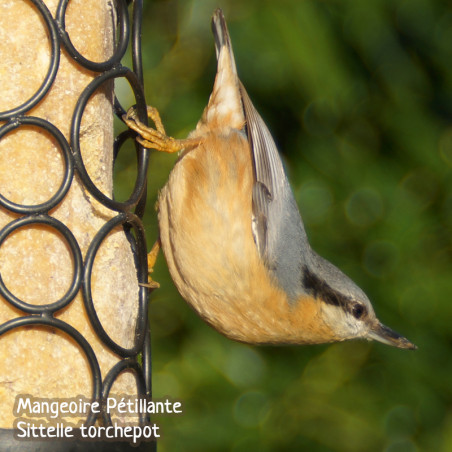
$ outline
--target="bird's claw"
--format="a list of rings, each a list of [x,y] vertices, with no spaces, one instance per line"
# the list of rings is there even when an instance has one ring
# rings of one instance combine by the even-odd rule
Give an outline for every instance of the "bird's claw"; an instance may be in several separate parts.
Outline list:
[[[150,275],[153,271],[158,254],[160,250],[161,245],[160,244],[160,240],[157,240],[154,244],[147,256],[148,272],[148,283],[141,283],[140,286],[147,287],[151,289],[155,289],[160,288],[160,284],[156,281],[154,281]]]
[[[150,149],[154,149],[161,152],[173,153],[178,152],[184,149],[196,147],[201,141],[198,139],[186,139],[180,140],[167,136],[159,113],[157,109],[147,105],[147,116],[153,121],[155,128],[147,126],[140,121],[137,117],[137,113],[135,107],[131,107],[128,111],[122,118],[128,127],[133,130],[138,134],[137,141],[143,146]]]

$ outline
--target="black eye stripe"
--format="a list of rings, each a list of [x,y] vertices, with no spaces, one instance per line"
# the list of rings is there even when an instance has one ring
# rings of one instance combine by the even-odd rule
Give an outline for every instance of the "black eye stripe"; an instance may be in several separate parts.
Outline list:
[[[304,288],[308,290],[316,299],[321,299],[325,302],[332,305],[339,306],[343,306],[348,304],[349,300],[344,296],[331,288],[326,282],[322,280],[313,273],[304,267],[302,275],[303,279],[303,284]]]
[[[340,307],[351,314],[356,318],[362,317],[366,311],[365,306],[352,300],[339,292],[331,288],[328,284],[313,273],[306,267],[304,267],[302,274],[304,288],[317,299],[320,299],[328,304]],[[357,309],[362,311],[358,315],[353,311]]]

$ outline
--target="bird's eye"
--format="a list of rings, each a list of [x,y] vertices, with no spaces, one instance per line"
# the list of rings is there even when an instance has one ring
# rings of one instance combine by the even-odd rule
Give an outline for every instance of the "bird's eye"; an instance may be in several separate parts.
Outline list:
[[[352,315],[357,319],[359,319],[365,314],[366,310],[364,306],[361,304],[357,303],[353,306],[352,311]]]

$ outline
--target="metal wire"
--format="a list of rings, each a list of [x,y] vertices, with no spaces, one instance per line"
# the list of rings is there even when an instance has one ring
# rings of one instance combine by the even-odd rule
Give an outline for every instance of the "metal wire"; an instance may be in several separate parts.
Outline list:
[[[151,397],[151,365],[150,334],[148,324],[148,288],[140,286],[138,298],[138,315],[133,344],[130,348],[123,348],[108,335],[98,317],[91,293],[91,275],[97,251],[111,230],[118,226],[122,226],[128,238],[134,258],[139,282],[147,282],[146,243],[142,221],[146,196],[146,179],[148,164],[148,151],[136,143],[137,163],[137,175],[133,190],[126,202],[120,202],[103,194],[88,175],[80,149],[80,125],[84,110],[90,98],[103,84],[120,77],[127,80],[134,93],[139,118],[146,123],[146,104],[142,85],[143,81],[140,38],[141,32],[142,0],[116,0],[117,37],[113,54],[108,60],[101,62],[90,61],[76,50],[65,27],[65,12],[70,0],[60,0],[54,19],[42,0],[30,0],[41,16],[46,27],[51,50],[50,63],[45,77],[41,85],[27,101],[7,111],[0,112],[0,121],[6,121],[0,129],[0,140],[16,129],[32,126],[49,134],[55,139],[63,159],[64,173],[60,186],[52,196],[43,203],[31,205],[17,204],[0,194],[0,206],[7,211],[21,215],[0,230],[0,247],[11,234],[21,228],[44,224],[59,233],[68,245],[73,261],[72,281],[66,293],[57,301],[41,305],[29,304],[9,291],[0,275],[0,294],[8,303],[25,314],[0,325],[0,338],[9,331],[23,327],[46,327],[55,329],[68,335],[79,345],[89,364],[92,382],[92,399],[105,402],[115,381],[122,372],[129,371],[135,375],[137,383],[137,397]],[[54,82],[59,68],[60,52],[63,48],[75,63],[98,74],[79,97],[72,116],[69,142],[57,127],[43,119],[26,114],[43,99]],[[51,212],[65,197],[74,179],[76,174],[86,190],[103,205],[117,214],[100,229],[93,239],[83,261],[79,244],[67,226],[52,216]],[[55,313],[71,304],[80,289],[92,328],[105,346],[122,358],[102,380],[99,364],[92,347],[80,332],[67,323],[54,317]],[[91,425],[98,419],[105,424],[111,424],[111,418],[106,412],[96,416],[89,414],[84,424]],[[115,159],[122,145],[131,135],[124,131],[115,141],[113,155]],[[122,66],[121,61],[130,43],[133,69]],[[114,111],[120,118],[124,109],[115,97]],[[140,423],[150,422],[145,416],[141,416]],[[132,23],[129,22],[129,6],[132,10]],[[147,445],[147,450],[153,450],[152,446]],[[114,447],[108,450],[121,450]]]

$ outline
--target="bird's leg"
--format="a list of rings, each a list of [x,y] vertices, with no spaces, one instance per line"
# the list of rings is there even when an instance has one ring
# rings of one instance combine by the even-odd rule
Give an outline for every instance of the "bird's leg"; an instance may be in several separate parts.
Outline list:
[[[160,248],[161,248],[160,239],[158,239],[154,244],[151,249],[147,256],[148,272],[148,282],[145,284],[141,284],[142,286],[147,287],[153,289],[159,288],[160,284],[152,279],[151,275],[150,275],[153,271],[154,267]]]
[[[123,115],[123,119],[127,126],[138,133],[137,141],[145,147],[159,151],[171,153],[178,152],[184,149],[190,149],[199,145],[201,140],[199,138],[193,139],[175,139],[166,135],[166,133],[158,111],[153,107],[147,105],[147,116],[154,122],[155,128],[149,127],[145,125],[137,118],[136,110],[133,106],[128,110],[127,114]]]

